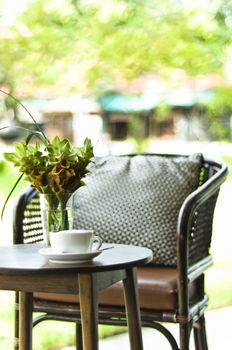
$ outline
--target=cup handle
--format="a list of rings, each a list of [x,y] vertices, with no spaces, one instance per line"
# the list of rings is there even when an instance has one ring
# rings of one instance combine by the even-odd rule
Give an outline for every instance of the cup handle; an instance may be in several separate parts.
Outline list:
[[[102,239],[98,236],[93,236],[92,240],[91,241],[91,246],[93,247],[94,244],[94,249],[91,250],[95,251],[99,250],[100,246],[101,248],[102,243]]]

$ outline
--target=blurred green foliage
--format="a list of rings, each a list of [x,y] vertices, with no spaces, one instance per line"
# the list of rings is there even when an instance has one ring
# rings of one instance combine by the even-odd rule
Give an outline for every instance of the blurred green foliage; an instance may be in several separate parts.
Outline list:
[[[6,162],[2,160],[0,160],[0,174],[5,171],[6,167]]]
[[[231,22],[232,0],[213,0],[207,5],[202,1],[186,2],[167,0],[100,0],[49,0],[28,0],[26,8],[16,16],[16,21],[11,23],[1,23],[0,57],[1,64],[0,75],[0,86],[14,94],[25,97],[37,94],[39,86],[49,86],[52,91],[59,95],[66,95],[70,93],[93,93],[98,95],[108,90],[125,89],[131,80],[151,74],[161,77],[177,85],[176,72],[185,72],[187,77],[210,74],[222,74],[232,39],[232,27]],[[231,110],[231,92],[217,91],[217,97],[211,106],[207,107],[206,123],[211,139],[231,139],[229,114]],[[4,97],[5,109],[14,109],[14,119],[17,119],[17,109],[12,100]],[[166,118],[166,111],[162,110],[161,114],[157,113],[157,120]]]
[[[14,168],[8,164],[4,161],[0,161],[0,199],[3,200],[9,193],[19,176],[19,171]],[[27,185],[26,181],[21,181],[18,185],[14,193],[16,195],[21,189]],[[1,202],[0,200],[0,204],[2,204]]]
[[[209,7],[199,2],[195,5],[185,5],[181,2],[169,0],[143,0],[101,0],[97,1],[73,0],[48,1],[44,0],[29,0],[26,8],[17,18],[15,23],[5,26],[1,34],[0,49],[1,68],[0,73],[0,83],[5,84],[22,93],[26,88],[50,83],[57,84],[60,80],[69,91],[79,91],[83,88],[82,81],[93,89],[105,89],[150,72],[165,76],[168,80],[172,75],[172,69],[182,69],[190,75],[205,74],[218,71],[223,67],[226,57],[226,50],[231,40],[232,28],[228,19],[231,15],[231,1],[211,1]]]
[[[222,157],[222,158],[229,166],[229,170],[228,179],[230,179],[231,181],[232,177],[232,154],[231,156],[227,155],[225,156]]]
[[[204,116],[207,122],[207,127],[209,136],[213,139],[220,140],[225,140],[230,141],[232,137],[232,88],[230,87],[221,87],[214,90],[214,96],[205,106],[206,110],[205,111]]]

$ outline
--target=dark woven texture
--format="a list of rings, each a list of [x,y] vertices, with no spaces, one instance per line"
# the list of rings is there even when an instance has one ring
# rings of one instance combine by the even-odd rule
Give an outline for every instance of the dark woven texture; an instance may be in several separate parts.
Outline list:
[[[31,201],[31,202],[27,203],[26,207],[24,211],[24,215],[22,223],[23,235],[23,242],[21,243],[34,243],[43,241],[43,235],[41,218],[40,203],[39,196],[37,192],[36,195]]]
[[[86,186],[77,191],[75,198],[75,209],[74,228],[93,229],[97,235],[101,236],[104,242],[139,245],[152,249],[154,256],[154,263],[162,265],[175,266],[177,257],[176,249],[177,223],[179,211],[186,197],[198,187],[201,164],[201,155],[195,155],[188,157],[180,157],[172,158],[146,155],[137,155],[132,157],[128,156],[121,157],[111,156],[96,159],[90,174],[86,180]]]
[[[191,230],[189,240],[189,266],[199,261],[203,258],[209,255],[211,243],[213,224],[213,217],[216,203],[219,191],[202,204],[195,212],[191,224]],[[202,175],[200,179],[200,185],[202,184],[215,173],[214,169],[207,166],[202,170]]]

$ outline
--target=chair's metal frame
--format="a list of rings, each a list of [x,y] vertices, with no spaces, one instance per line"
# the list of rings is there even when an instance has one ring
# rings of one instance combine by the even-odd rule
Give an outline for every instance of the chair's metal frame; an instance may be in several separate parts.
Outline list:
[[[191,330],[193,329],[196,350],[208,350],[204,314],[208,301],[204,286],[204,271],[212,265],[212,257],[209,253],[211,241],[213,218],[214,211],[220,187],[227,177],[228,169],[226,164],[204,159],[198,189],[191,193],[185,200],[180,210],[177,228],[177,250],[178,290],[178,309],[172,310],[141,310],[142,326],[155,328],[165,336],[173,350],[188,350]],[[22,193],[15,208],[13,225],[14,235],[14,244],[38,242],[42,240],[42,230],[38,195],[35,189],[29,188]],[[45,313],[36,318],[33,323],[33,326],[44,320],[58,320],[76,322],[76,346],[77,350],[82,350],[81,321],[78,305],[71,305],[55,302],[34,300],[34,310]],[[104,307],[99,304],[99,324],[126,325],[125,311],[117,307]],[[194,304],[190,305],[188,291],[188,286],[190,282],[195,282],[199,297]],[[179,323],[179,345],[174,337],[162,322]],[[16,335],[15,349],[18,349],[17,345],[18,329],[17,294],[16,295],[15,337]],[[33,217],[33,227],[27,229],[25,222],[25,214],[27,223],[30,216]],[[175,157],[179,155],[158,155],[166,157]]]

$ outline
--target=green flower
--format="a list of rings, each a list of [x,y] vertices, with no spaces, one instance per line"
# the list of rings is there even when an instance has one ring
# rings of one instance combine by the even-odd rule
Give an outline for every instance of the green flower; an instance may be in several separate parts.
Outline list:
[[[72,193],[84,184],[83,178],[88,172],[87,167],[93,156],[93,148],[90,139],[86,138],[82,147],[77,148],[71,145],[70,141],[66,139],[61,140],[57,135],[51,142],[49,140],[45,139],[43,143],[37,141],[34,146],[30,144],[23,140],[23,141],[16,143],[14,152],[4,153],[5,159],[13,163],[15,167],[19,167],[19,172],[25,174],[27,180],[41,193]]]

